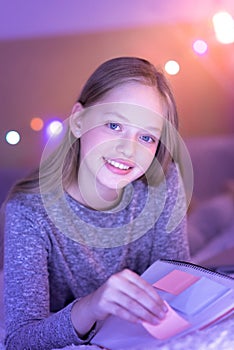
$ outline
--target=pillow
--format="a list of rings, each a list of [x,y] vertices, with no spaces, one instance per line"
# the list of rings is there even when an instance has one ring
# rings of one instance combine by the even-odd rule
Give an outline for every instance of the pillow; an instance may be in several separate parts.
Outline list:
[[[234,224],[234,202],[233,198],[232,193],[224,193],[209,199],[196,204],[188,215],[188,237],[190,246],[191,254],[192,255],[198,252],[199,249],[203,248],[206,243],[218,236],[222,234],[226,229]]]

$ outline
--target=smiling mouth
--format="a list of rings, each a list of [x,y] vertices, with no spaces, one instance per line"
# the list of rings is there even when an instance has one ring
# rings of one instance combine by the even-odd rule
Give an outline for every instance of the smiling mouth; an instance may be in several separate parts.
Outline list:
[[[129,170],[133,168],[131,166],[127,166],[127,165],[113,160],[107,159],[105,159],[107,163],[114,167],[115,168],[122,170]]]

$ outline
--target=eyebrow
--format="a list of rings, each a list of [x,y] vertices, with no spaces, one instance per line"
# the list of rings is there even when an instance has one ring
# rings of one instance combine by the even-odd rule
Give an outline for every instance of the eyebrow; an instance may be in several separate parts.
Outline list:
[[[114,115],[121,119],[125,122],[129,124],[130,124],[129,120],[124,116],[121,114],[117,112],[105,112],[104,115]],[[154,126],[151,126],[142,128],[143,129],[151,130],[152,132],[156,132],[156,134],[159,130],[160,132],[162,131],[161,128],[153,127]]]

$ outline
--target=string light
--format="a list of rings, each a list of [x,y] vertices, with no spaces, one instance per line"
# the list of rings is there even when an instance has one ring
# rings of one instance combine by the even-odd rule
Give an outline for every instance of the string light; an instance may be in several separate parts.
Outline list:
[[[167,61],[164,67],[166,72],[171,75],[175,75],[179,72],[180,68],[179,64],[175,61],[173,60],[169,60],[171,61]]]
[[[220,43],[225,44],[229,44],[234,42],[234,21],[232,17],[228,12],[223,11],[215,14],[212,19],[215,33],[217,39]]]
[[[43,128],[44,124],[43,120],[41,118],[35,117],[36,118],[32,118],[30,124],[31,129],[35,131],[39,131]]]
[[[8,132],[7,133],[5,138],[7,142],[8,143],[12,145],[17,145],[15,144],[19,143],[20,139],[20,135],[17,131],[13,130],[12,130]]]
[[[47,129],[47,134],[50,136],[56,136],[60,134],[62,132],[63,128],[62,122],[58,120],[53,120],[55,121],[50,122],[49,126],[48,124],[46,131]]]
[[[196,40],[193,44],[193,48],[195,52],[201,55],[202,55],[206,52],[207,52],[208,45],[207,44],[204,40],[201,40],[200,39]]]

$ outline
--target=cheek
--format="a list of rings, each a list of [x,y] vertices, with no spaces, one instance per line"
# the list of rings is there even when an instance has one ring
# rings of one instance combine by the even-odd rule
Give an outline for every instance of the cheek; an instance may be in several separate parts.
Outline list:
[[[82,151],[87,152],[93,150],[99,146],[102,142],[102,138],[100,134],[101,133],[98,133],[96,129],[91,129],[93,130],[88,131],[81,136],[80,140],[81,150],[84,150]]]
[[[137,162],[140,167],[145,171],[148,169],[155,157],[156,152],[157,148],[157,144],[153,144],[152,147],[148,147],[140,146],[137,158]]]
[[[145,160],[148,161],[152,160],[155,156],[157,150],[158,142],[157,142],[150,144],[146,146],[142,146],[141,144],[140,148],[141,146],[141,151],[142,157],[145,157]]]

